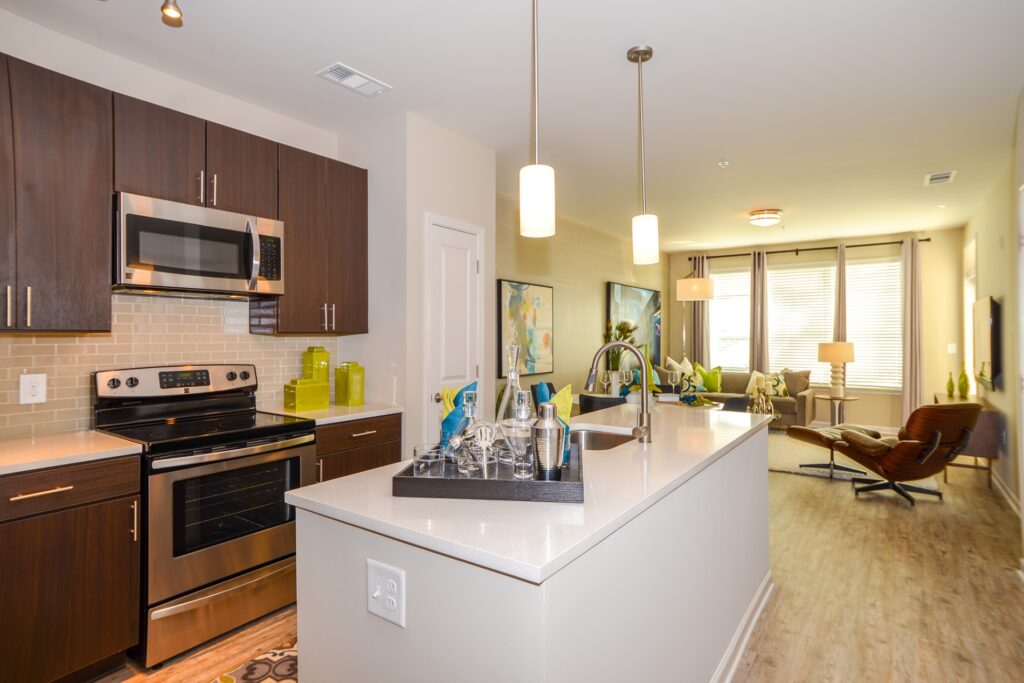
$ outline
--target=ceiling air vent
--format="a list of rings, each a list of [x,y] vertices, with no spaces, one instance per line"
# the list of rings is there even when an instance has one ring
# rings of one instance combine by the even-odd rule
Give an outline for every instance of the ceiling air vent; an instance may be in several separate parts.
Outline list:
[[[924,185],[928,186],[948,184],[953,182],[958,171],[954,169],[930,173],[925,176]]]
[[[337,85],[342,86],[367,97],[373,97],[393,89],[390,85],[386,84],[339,62],[337,62],[319,71],[316,75]]]

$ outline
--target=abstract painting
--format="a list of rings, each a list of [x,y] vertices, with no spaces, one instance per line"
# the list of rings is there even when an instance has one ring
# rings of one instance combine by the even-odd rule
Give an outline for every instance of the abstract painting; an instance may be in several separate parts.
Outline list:
[[[554,372],[553,351],[553,288],[548,286],[498,279],[498,315],[499,337],[498,342],[499,378],[507,377],[507,357],[504,348],[509,344],[519,344],[521,348],[519,370],[522,376]]]
[[[660,291],[647,289],[613,282],[607,282],[607,310],[608,320],[613,327],[622,321],[629,321],[638,328],[634,335],[638,346],[648,345],[650,360],[655,363],[661,363],[660,345],[662,318]]]

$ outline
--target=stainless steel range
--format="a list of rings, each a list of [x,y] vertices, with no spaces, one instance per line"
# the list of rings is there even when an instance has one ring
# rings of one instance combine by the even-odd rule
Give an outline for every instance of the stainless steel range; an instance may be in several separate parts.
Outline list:
[[[255,409],[256,371],[252,364],[171,366],[102,371],[94,374],[96,428],[142,444],[144,530],[141,658],[148,667],[295,600],[294,552],[295,546],[294,509],[284,502],[285,491],[315,482],[314,421],[259,412]]]

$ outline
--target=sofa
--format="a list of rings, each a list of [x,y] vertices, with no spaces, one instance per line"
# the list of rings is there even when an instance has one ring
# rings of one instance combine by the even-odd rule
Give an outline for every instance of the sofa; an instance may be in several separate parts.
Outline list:
[[[780,417],[770,425],[774,428],[783,428],[791,425],[808,426],[815,419],[815,404],[814,391],[807,382],[805,388],[794,395],[788,396],[772,396],[771,398],[775,411],[779,413]],[[730,398],[743,397],[751,376],[751,372],[737,372],[723,371],[721,392],[698,392],[703,396],[714,401],[723,403]],[[666,391],[672,391],[668,385],[660,385]],[[655,368],[661,372],[665,372],[663,368]],[[676,387],[677,393],[680,387]]]

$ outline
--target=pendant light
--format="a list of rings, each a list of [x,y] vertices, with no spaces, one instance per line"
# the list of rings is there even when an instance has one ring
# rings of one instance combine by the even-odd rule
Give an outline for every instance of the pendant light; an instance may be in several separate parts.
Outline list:
[[[537,238],[549,237],[555,235],[555,183],[554,168],[539,163],[539,79],[538,42],[538,19],[537,0],[533,0],[532,9],[533,113],[533,164],[521,167],[519,188],[520,204],[520,235],[524,237]]]
[[[653,57],[653,49],[648,46],[637,46],[627,51],[627,60],[638,65],[638,97],[640,162],[642,203],[642,213],[632,218],[633,264],[638,265],[658,264],[660,258],[659,231],[657,215],[647,213],[646,200],[645,141],[642,64]]]
[[[176,0],[164,0],[161,9],[162,16],[161,18],[163,23],[174,28],[180,28],[183,23],[183,14]]]

